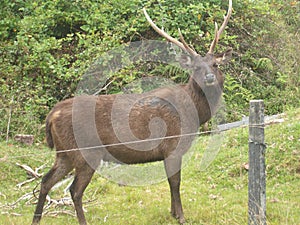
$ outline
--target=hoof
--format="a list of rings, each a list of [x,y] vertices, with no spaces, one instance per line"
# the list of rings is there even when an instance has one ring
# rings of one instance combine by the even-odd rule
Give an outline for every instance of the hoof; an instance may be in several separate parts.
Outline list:
[[[185,224],[185,218],[180,218],[179,220],[179,224]]]
[[[36,225],[40,224],[40,218],[38,217],[36,218],[34,218],[31,224],[32,225]]]
[[[178,219],[176,220],[180,223],[178,224],[184,224],[186,222],[184,216],[182,216],[184,215],[180,216],[177,214],[175,213],[177,212],[172,212],[171,210],[171,215],[176,219]]]

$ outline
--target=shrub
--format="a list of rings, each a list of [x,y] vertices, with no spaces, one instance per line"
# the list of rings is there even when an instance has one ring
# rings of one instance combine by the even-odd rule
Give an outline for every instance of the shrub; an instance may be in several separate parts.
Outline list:
[[[227,8],[227,1],[213,1],[200,2],[195,0],[176,1],[122,1],[118,0],[98,2],[93,0],[71,1],[31,1],[20,0],[16,1],[3,0],[0,4],[1,8],[0,37],[0,81],[1,105],[0,114],[1,118],[7,118],[12,108],[10,136],[24,132],[39,135],[46,115],[56,102],[73,96],[78,83],[88,67],[102,54],[125,43],[147,39],[162,39],[149,27],[140,9],[145,6],[152,18],[172,36],[178,37],[178,28],[180,28],[188,43],[192,43],[199,53],[206,53],[214,33],[214,21],[221,23]],[[299,34],[299,1],[265,0],[255,3],[245,0],[234,3],[234,14],[217,48],[221,51],[228,47],[234,48],[234,61],[227,67],[223,69],[227,75],[224,97],[226,101],[228,121],[239,119],[244,114],[248,114],[248,100],[255,98],[264,98],[268,114],[280,113],[287,108],[299,106],[299,56],[297,49]],[[160,65],[150,65],[139,65],[126,68],[115,75],[107,92],[112,93],[122,92],[122,85],[146,75],[167,76],[177,82],[187,81],[186,74],[181,71]],[[0,123],[0,139],[5,136],[8,120],[4,119]]]

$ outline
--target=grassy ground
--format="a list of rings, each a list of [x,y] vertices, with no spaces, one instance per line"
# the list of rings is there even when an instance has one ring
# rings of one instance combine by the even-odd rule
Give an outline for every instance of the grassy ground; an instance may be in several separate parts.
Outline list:
[[[219,153],[209,167],[204,170],[201,160],[210,141],[208,136],[200,137],[193,146],[194,152],[187,165],[183,169],[181,190],[184,210],[187,224],[201,224],[205,225],[228,224],[247,224],[247,207],[248,203],[247,170],[243,167],[247,163],[248,153],[248,128],[238,128],[224,133],[224,139]],[[300,109],[287,113],[284,123],[271,125],[266,128],[266,142],[268,147],[266,155],[267,171],[267,220],[269,225],[300,225]],[[84,199],[85,203],[86,216],[89,224],[176,224],[176,220],[170,216],[170,200],[168,184],[164,181],[153,185],[134,187],[119,185],[109,181],[96,174],[86,191]],[[45,173],[51,167],[55,153],[42,145],[33,147],[20,146],[15,143],[0,143],[0,224],[30,224],[35,206],[36,199],[30,197],[17,201],[21,197],[27,193],[31,193],[35,186],[39,183],[40,179],[27,184],[20,188],[16,185],[28,179],[26,172],[15,164],[26,164],[33,168],[45,165],[41,172]],[[60,205],[51,204],[46,212],[40,224],[78,224],[72,205]],[[66,185],[52,191],[50,195],[52,199],[60,199],[64,197],[69,197],[69,193],[65,194],[63,190]]]

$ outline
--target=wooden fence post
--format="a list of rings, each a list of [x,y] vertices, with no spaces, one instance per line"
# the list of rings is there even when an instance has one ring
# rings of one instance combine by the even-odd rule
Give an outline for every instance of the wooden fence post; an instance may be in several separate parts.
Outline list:
[[[263,100],[251,100],[250,103],[249,128],[249,167],[248,182],[249,180],[248,189],[248,225],[266,225],[266,185],[265,162],[265,151],[266,147],[264,141],[264,105]]]

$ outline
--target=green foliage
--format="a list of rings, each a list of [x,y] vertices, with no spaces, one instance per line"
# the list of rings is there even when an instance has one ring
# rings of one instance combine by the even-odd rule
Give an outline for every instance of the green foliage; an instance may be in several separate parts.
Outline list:
[[[227,1],[219,1],[213,0],[202,2],[194,0],[176,1],[146,1],[142,0],[124,1],[117,0],[109,1],[83,0],[28,1],[22,0],[13,1],[3,0],[0,4],[1,9],[0,34],[0,116],[6,119],[0,120],[0,138],[4,138],[11,109],[10,136],[23,132],[39,135],[40,129],[48,112],[56,102],[74,95],[78,83],[87,69],[100,55],[125,43],[147,39],[162,39],[149,27],[140,9],[145,6],[153,19],[171,35],[178,38],[178,28],[180,28],[185,38],[199,53],[205,54],[214,35],[214,20],[220,24],[227,9]],[[254,98],[264,98],[268,114],[274,114],[299,105],[299,80],[300,56],[297,52],[299,34],[298,30],[300,5],[298,1],[267,0],[255,1],[233,1],[234,13],[217,47],[218,52],[230,47],[234,49],[234,61],[227,67],[222,70],[227,74],[225,96],[229,120],[235,120],[247,113],[247,101]],[[179,70],[161,65],[151,65],[151,70],[144,65],[126,67],[113,77],[111,83],[104,93],[117,93],[123,91],[123,86],[135,81],[141,77],[153,75],[170,78],[176,82],[183,82],[187,80],[186,74]]]
[[[227,75],[225,80],[224,95],[225,102],[227,115],[225,117],[227,122],[228,121],[234,121],[242,115],[247,115],[249,110],[249,102],[252,98],[253,100],[253,95],[251,91],[246,88],[240,83],[230,75]],[[236,111],[234,109],[240,109]]]
[[[299,103],[300,93],[298,88],[300,84],[299,54],[295,53],[295,48],[298,44],[299,35],[298,28],[295,24],[296,21],[300,23],[300,3],[297,1],[288,1],[275,0],[271,1],[260,1],[253,4],[243,4],[248,1],[237,2],[235,9],[236,13],[235,17],[234,32],[240,32],[237,42],[238,44],[239,62],[233,65],[234,68],[233,73],[234,78],[250,92],[253,98],[260,98],[265,100],[266,110],[268,114],[275,114],[283,111],[291,107],[298,107]],[[237,112],[242,112],[242,108],[237,107]]]

